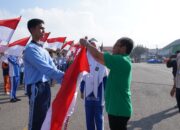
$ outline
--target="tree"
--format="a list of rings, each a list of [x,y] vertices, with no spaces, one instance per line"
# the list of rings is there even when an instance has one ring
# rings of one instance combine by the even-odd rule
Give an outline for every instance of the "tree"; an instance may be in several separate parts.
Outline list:
[[[138,61],[140,60],[142,54],[144,54],[148,52],[148,48],[144,47],[142,46],[144,45],[137,45],[133,50],[131,54],[131,57]]]

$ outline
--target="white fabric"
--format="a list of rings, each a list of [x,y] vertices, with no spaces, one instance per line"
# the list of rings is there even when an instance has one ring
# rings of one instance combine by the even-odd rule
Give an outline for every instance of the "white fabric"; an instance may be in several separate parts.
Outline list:
[[[10,55],[18,56],[22,56],[23,51],[25,48],[25,46],[15,45],[16,46],[9,47],[5,52],[5,54]]]
[[[6,55],[3,55],[0,59],[0,64],[2,68],[2,62],[6,62],[4,63],[8,64],[8,60]]]
[[[0,60],[2,64],[3,61],[4,62],[8,64],[8,60],[6,55],[3,55]]]
[[[57,42],[53,42],[55,43],[45,43],[43,47],[46,48],[51,49],[55,51],[58,49],[60,49],[62,47],[63,43]]]
[[[75,105],[76,103],[76,98],[77,100],[78,91],[80,86],[81,80],[82,82],[83,76],[84,76],[88,74],[86,71],[84,71],[80,73],[77,80],[76,87],[76,93],[75,91],[74,96],[70,106],[66,115],[66,119],[64,120],[64,124],[67,118],[68,117],[69,117],[73,114]]]
[[[69,50],[71,46],[70,45],[66,45],[63,49],[64,50]]]
[[[14,30],[10,28],[4,26],[0,26],[0,43],[3,42],[4,42],[8,43],[10,40],[14,32]]]
[[[0,53],[4,53],[8,48],[8,45],[0,45]]]
[[[52,110],[52,105],[51,105],[47,112],[46,117],[41,127],[41,130],[50,130],[51,124]]]
[[[85,82],[86,84],[85,91],[86,95],[85,95],[86,97],[90,95],[93,91],[94,96],[97,98],[98,92],[98,87],[101,82],[103,82],[103,79],[106,75],[107,77],[106,68],[106,67],[97,62],[91,55],[88,51],[87,53],[88,60],[90,67],[90,73],[85,76],[84,77]],[[96,70],[97,68],[98,70],[98,71]]]

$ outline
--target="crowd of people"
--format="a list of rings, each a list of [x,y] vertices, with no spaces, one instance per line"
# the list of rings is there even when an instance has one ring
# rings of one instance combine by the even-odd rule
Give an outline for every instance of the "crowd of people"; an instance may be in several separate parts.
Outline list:
[[[19,97],[18,99],[16,95],[17,88],[19,85],[23,85],[24,84],[23,79],[23,62],[22,57],[12,56],[14,55],[8,55],[2,54],[1,57],[1,63],[3,75],[4,81],[4,93],[8,95],[10,95],[10,102],[13,102],[20,101]]]
[[[84,76],[82,81],[80,87],[81,98],[84,99],[86,122],[87,130],[104,130],[104,117],[103,119],[104,111],[104,106],[108,114],[109,124],[111,130],[126,130],[128,121],[132,114],[131,92],[130,90],[132,74],[132,69],[131,60],[129,56],[133,48],[133,41],[129,38],[125,37],[118,39],[116,43],[114,44],[112,54],[108,53],[104,53],[99,50],[96,46],[97,39],[92,38],[90,40],[86,37],[79,40],[80,45],[86,47],[88,59],[90,67],[90,73]],[[1,58],[3,71],[4,81],[4,90],[6,94],[10,94],[10,102],[15,102],[19,100],[16,96],[16,91],[19,84],[24,84],[26,93],[29,99],[29,115],[28,130],[40,130],[51,102],[51,85],[55,83],[61,83],[67,68],[73,62],[73,58],[71,57],[67,59],[65,52],[56,52],[56,53],[46,50],[39,42],[43,36],[45,32],[44,21],[40,19],[32,19],[28,21],[27,26],[32,38],[31,42],[27,45],[23,53],[23,57],[10,56],[12,55],[5,56],[5,55]]]
[[[110,130],[127,130],[127,125],[132,113],[131,91],[130,90],[132,75],[132,68],[131,59],[129,56],[133,48],[133,42],[131,38],[124,37],[117,40],[113,47],[112,54],[107,52],[103,53],[97,46],[97,41],[95,38],[89,39],[86,37],[79,40],[79,44],[87,48],[87,54],[90,70],[88,74],[83,77],[80,86],[80,91],[81,97],[84,101],[86,121],[86,126],[87,130],[104,130],[104,106],[108,116]],[[16,97],[17,88],[21,85],[24,86],[25,92],[29,99],[29,117],[28,130],[40,130],[51,103],[51,86],[56,83],[61,83],[63,79],[64,74],[74,59],[73,55],[67,56],[67,51],[58,51],[54,52],[50,50],[45,49],[42,44],[38,43],[45,33],[44,21],[40,19],[32,19],[28,21],[27,26],[32,38],[31,42],[26,46],[22,56],[15,56],[2,53],[0,58],[4,81],[4,93],[11,96],[9,101],[13,103],[22,100]],[[169,94],[176,97],[177,105],[176,107],[180,110],[180,51],[177,51],[176,54],[171,56],[167,62],[167,67],[172,68],[173,80],[174,84]]]
[[[20,99],[16,97],[16,93],[18,86],[24,87],[25,93],[26,96],[26,87],[24,83],[24,63],[22,57],[23,56],[18,56],[10,55],[2,53],[1,52],[0,61],[2,72],[4,82],[3,84],[4,88],[4,92],[6,95],[10,95],[10,102],[13,102],[20,101]],[[51,57],[52,58],[55,65],[58,69],[64,72],[65,72],[69,65],[69,56],[67,59],[66,54],[66,52],[52,52],[48,50],[49,53]]]

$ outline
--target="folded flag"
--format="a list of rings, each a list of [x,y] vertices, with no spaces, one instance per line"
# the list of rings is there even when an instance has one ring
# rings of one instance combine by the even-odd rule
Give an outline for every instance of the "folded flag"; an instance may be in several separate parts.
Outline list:
[[[78,88],[82,79],[82,76],[86,73],[90,71],[89,69],[89,65],[88,60],[86,54],[86,49],[84,48],[83,47],[77,56],[74,61],[71,65],[67,70],[65,74],[62,82],[61,87],[54,100],[51,107],[50,108],[47,113],[46,118],[43,123],[41,130],[62,130],[63,126],[64,126],[66,121],[71,115],[73,113],[74,107],[76,100]]]

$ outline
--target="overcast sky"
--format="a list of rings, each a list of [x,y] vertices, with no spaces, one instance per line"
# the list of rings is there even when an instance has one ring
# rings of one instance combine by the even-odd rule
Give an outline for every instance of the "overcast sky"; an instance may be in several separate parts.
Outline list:
[[[27,21],[32,18],[39,18],[44,20],[45,22],[46,31],[51,33],[50,37],[66,36],[68,40],[75,40],[75,42],[78,42],[79,38],[83,37],[87,35],[89,38],[94,37],[101,43],[103,42],[105,46],[113,46],[117,39],[124,36],[129,37],[133,39],[136,45],[141,44],[149,48],[161,48],[174,41],[175,40],[180,38],[180,19],[179,15],[180,9],[180,0],[1,0],[0,9],[0,19],[14,18],[21,15],[22,18],[14,35],[11,41],[17,40],[30,35],[26,28]]]

